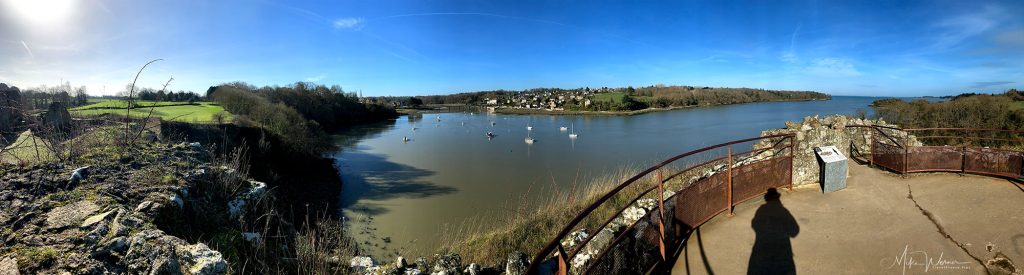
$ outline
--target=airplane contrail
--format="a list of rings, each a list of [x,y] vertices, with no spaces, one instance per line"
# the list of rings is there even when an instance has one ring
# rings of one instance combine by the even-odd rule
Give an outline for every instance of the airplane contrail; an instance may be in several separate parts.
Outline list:
[[[34,59],[34,55],[29,47],[26,42],[22,40],[23,41],[20,41],[27,53],[29,54],[30,58]]]

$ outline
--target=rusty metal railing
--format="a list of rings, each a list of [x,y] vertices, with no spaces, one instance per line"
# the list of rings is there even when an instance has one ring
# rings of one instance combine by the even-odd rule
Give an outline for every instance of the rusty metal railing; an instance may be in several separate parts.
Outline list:
[[[646,220],[653,220],[656,225],[657,232],[653,232],[654,228],[640,229],[639,235],[648,236],[644,247],[658,245],[657,262],[666,263],[670,248],[675,246],[677,237],[686,234],[721,213],[726,212],[731,216],[734,206],[765,193],[769,188],[782,187],[792,188],[792,166],[795,144],[795,134],[778,134],[728,142],[695,150],[672,157],[641,172],[620,184],[582,210],[566,225],[535,255],[528,268],[528,274],[537,274],[546,260],[555,258],[555,274],[567,274],[571,266],[570,262],[603,230],[627,209],[652,192],[657,190],[657,208],[649,211],[643,217],[620,230],[608,244],[603,247],[596,257],[590,258],[582,272],[588,273],[605,259],[610,251],[620,243],[631,232],[635,230],[637,225]],[[602,223],[591,230],[590,234],[568,252],[561,242],[596,210],[625,189],[632,186],[638,187],[641,191]],[[712,152],[725,147],[726,155],[684,167],[666,177],[664,170],[676,168],[670,165],[679,160],[700,154]],[[691,184],[685,179],[679,179],[683,186],[669,198],[664,198],[666,183],[698,168],[709,168],[709,175],[698,175]],[[654,186],[635,186],[642,179],[653,174],[656,178]],[[734,145],[759,142],[751,145],[752,150],[736,153],[732,150]],[[666,201],[672,204],[675,210],[670,223],[666,223]],[[666,234],[668,228],[674,228],[675,234]]]
[[[915,135],[917,140],[937,140],[944,144],[908,146],[903,142],[903,160],[901,166],[888,160],[879,162],[879,158],[872,161],[890,170],[900,173],[939,172],[953,172],[967,174],[974,174],[1003,177],[1017,179],[1024,177],[1024,151],[1019,150],[1024,142],[1024,131],[995,129],[959,128],[914,128],[912,129],[900,129],[904,138],[909,137],[911,133],[925,133],[925,135]],[[998,148],[1002,146],[1009,146],[1012,148]]]
[[[875,130],[871,143],[871,163],[898,173],[933,172],[949,172],[968,173],[1017,179],[1024,177],[1024,151],[1019,150],[1024,143],[1024,131],[1016,130],[972,128],[910,128],[906,129],[891,127],[869,126]],[[916,145],[909,144],[911,135],[919,141],[932,141]],[[1009,146],[1013,149],[996,148],[995,147]],[[924,135],[913,135],[915,133],[924,133]],[[931,142],[934,145],[923,145]],[[894,133],[897,137],[891,137]]]

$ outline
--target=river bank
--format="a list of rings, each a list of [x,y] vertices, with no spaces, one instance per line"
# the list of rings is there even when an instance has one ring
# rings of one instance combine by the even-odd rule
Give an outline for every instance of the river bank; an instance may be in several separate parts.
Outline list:
[[[758,103],[787,102],[818,101],[826,101],[831,99],[802,99],[798,100],[789,100],[769,101],[749,102],[729,104],[705,105],[675,106],[666,107],[662,108],[652,107],[639,110],[623,111],[584,111],[562,110],[536,109],[514,108],[496,108],[494,112],[499,114],[534,115],[583,115],[606,116],[628,116],[644,114],[655,112],[670,111],[684,109],[708,107],[735,105]]]

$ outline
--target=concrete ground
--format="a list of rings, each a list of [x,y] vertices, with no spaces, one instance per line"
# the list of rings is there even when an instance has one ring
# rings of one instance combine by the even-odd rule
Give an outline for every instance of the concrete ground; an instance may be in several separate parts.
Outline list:
[[[704,225],[688,239],[672,269],[673,274],[923,274],[986,274],[984,263],[1001,252],[1024,273],[1024,188],[1007,180],[981,176],[945,173],[911,174],[905,178],[883,171],[851,163],[847,189],[824,195],[817,186],[796,188],[792,191],[780,190],[781,199],[772,200],[756,199],[736,207],[734,216],[721,215]]]

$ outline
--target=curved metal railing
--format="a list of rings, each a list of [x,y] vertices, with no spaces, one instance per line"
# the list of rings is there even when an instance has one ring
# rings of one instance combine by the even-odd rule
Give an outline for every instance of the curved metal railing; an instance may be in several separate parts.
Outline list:
[[[675,156],[653,166],[624,181],[583,209],[537,253],[528,268],[528,274],[538,274],[544,261],[553,255],[557,262],[556,273],[565,275],[569,270],[571,260],[606,227],[642,198],[657,190],[657,209],[652,209],[637,221],[620,230],[612,241],[601,249],[600,253],[586,262],[584,273],[592,269],[644,219],[656,215],[652,218],[657,224],[656,240],[661,262],[665,261],[670,244],[666,234],[666,227],[684,226],[683,234],[688,232],[726,210],[731,214],[734,206],[764,193],[770,188],[786,186],[792,188],[792,160],[794,156],[795,133],[764,136],[733,141],[710,146]],[[656,185],[641,188],[640,192],[597,227],[591,228],[592,232],[567,253],[562,241],[596,210],[625,189],[634,185],[653,173],[657,177]],[[680,183],[684,186],[669,198],[675,210],[672,223],[666,224],[665,184],[697,168],[714,166],[708,170],[710,174],[689,183],[680,178]],[[726,148],[726,155],[688,166],[665,177],[663,170],[674,168],[669,166],[678,160],[722,148]],[[738,153],[733,153],[733,145],[760,142],[751,146],[751,150]],[[780,172],[773,177],[763,177],[764,172]],[[692,194],[708,192],[712,195],[693,196]],[[724,162],[723,166],[713,164]]]
[[[722,143],[677,155],[653,166],[624,181],[583,209],[536,254],[528,269],[529,274],[538,274],[549,259],[555,259],[554,273],[565,274],[572,268],[570,263],[603,230],[641,199],[657,191],[657,205],[639,219],[616,231],[613,239],[594,256],[585,260],[580,272],[587,273],[602,263],[612,250],[618,246],[626,236],[647,236],[646,242],[638,245],[646,247],[656,245],[658,250],[655,264],[667,262],[667,251],[681,240],[674,237],[684,236],[712,218],[724,212],[731,214],[734,206],[764,193],[768,188],[792,186],[795,134],[779,134]],[[863,155],[861,146],[869,146],[867,159],[871,164],[899,173],[928,172],[939,171],[969,173],[1020,179],[1024,176],[1024,153],[1019,146],[1013,149],[1002,149],[984,145],[1024,144],[1024,131],[1015,130],[964,128],[904,128],[876,125],[868,126],[852,125],[847,127],[858,129],[868,129],[867,138],[859,143],[851,139],[850,147]],[[596,210],[628,187],[638,187],[637,193],[596,227],[582,229],[589,234],[567,252],[562,241]],[[664,170],[673,169],[669,165],[679,160],[725,147],[726,155],[685,167],[664,177]],[[699,168],[713,166],[708,173],[693,176],[691,182],[681,178],[682,187],[668,198],[664,198],[666,182],[685,176]],[[962,142],[954,145],[924,145],[910,139],[943,141],[958,140]],[[759,141],[750,151],[733,154],[733,145]],[[640,180],[653,174],[657,178],[653,186],[640,186]],[[632,232],[636,230],[653,230],[653,228],[636,229],[642,222],[649,222],[657,232]],[[675,227],[676,235],[666,234],[667,227]],[[667,221],[666,212],[673,212],[672,222]],[[773,153],[765,157],[757,158],[774,149]],[[914,135],[914,133],[933,133],[925,135]]]
[[[1020,150],[1020,144],[1024,144],[1024,131],[1018,130],[974,128],[901,128],[887,127],[902,138],[902,143],[880,131],[886,139],[873,138],[871,162],[892,171],[900,173],[931,172],[959,172],[1019,179],[1024,178],[1024,151]],[[911,144],[908,139],[912,136],[919,141],[933,141],[933,145]],[[1011,149],[998,148],[1014,144],[1018,146]],[[915,133],[924,133],[924,135],[912,135]]]

